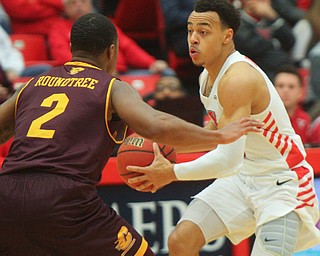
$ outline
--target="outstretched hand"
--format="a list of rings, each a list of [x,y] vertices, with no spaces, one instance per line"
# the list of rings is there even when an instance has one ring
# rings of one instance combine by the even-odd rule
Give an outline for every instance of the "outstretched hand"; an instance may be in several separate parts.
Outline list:
[[[146,192],[150,192],[154,193],[155,192],[164,186],[170,183],[176,179],[173,168],[174,165],[161,154],[157,143],[153,143],[154,156],[154,160],[151,165],[145,167],[133,166],[128,166],[127,169],[128,171],[140,173],[142,175],[129,179],[128,182],[132,184],[137,183],[141,183],[135,190]]]
[[[222,134],[223,138],[224,144],[227,144],[232,142],[240,138],[241,136],[245,135],[249,132],[261,132],[263,131],[262,126],[265,124],[250,118],[245,117],[247,118],[242,118],[239,120],[233,122],[225,126],[220,130]]]

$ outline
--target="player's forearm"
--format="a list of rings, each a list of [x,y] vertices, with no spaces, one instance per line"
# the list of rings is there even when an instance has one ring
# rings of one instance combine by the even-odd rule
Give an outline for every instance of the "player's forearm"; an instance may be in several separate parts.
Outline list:
[[[14,128],[15,122],[14,118],[15,114],[14,113],[15,107],[15,103],[18,91],[17,90],[13,96],[12,96],[6,101],[0,105],[0,144],[2,144],[10,139],[14,134]]]
[[[156,127],[151,127],[147,130],[149,134],[143,135],[146,137],[152,139],[157,142],[171,145],[178,148],[185,149],[184,152],[190,151],[192,148],[205,150],[212,149],[218,144],[222,144],[226,143],[226,139],[221,131],[214,131],[202,128],[202,127],[192,124],[176,118],[169,115],[164,115],[158,118],[159,125]]]
[[[217,149],[206,154],[190,162],[182,163],[174,165],[174,171],[176,176],[178,180],[202,180],[206,179],[219,178],[232,175],[237,173],[243,162],[243,158],[245,143],[245,135],[238,140],[230,144],[226,145],[219,145]]]
[[[207,152],[215,149],[218,146],[214,145],[205,146],[199,145],[201,146],[194,145],[191,145],[187,146],[178,146],[174,147],[176,153],[188,153],[203,152]]]
[[[11,122],[6,118],[4,118],[0,117],[0,145],[4,143],[10,139],[14,134],[14,124]],[[1,109],[0,112],[1,114]],[[5,104],[4,102],[3,104]]]
[[[212,150],[216,148],[218,146],[216,145],[211,145],[211,144],[207,146],[202,145],[198,145],[190,144],[186,146],[175,147],[176,154],[177,153],[186,153],[203,152],[207,152]],[[217,130],[215,126],[212,124],[214,123],[209,121],[204,128],[210,130]]]

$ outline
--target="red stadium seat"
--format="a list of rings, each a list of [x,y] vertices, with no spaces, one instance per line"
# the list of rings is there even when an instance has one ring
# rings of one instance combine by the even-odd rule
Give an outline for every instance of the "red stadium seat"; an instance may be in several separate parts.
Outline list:
[[[55,66],[56,62],[52,60],[49,59],[47,46],[45,37],[41,35],[31,34],[11,34],[10,37],[14,47],[20,51],[23,55],[25,62],[26,66],[28,66],[34,64],[46,63]]]
[[[134,87],[139,92],[142,97],[154,91],[156,87],[156,84],[160,78],[160,75],[156,74],[151,74],[153,75],[121,75],[119,78],[123,81],[128,83]]]
[[[156,45],[163,50],[165,49],[164,24],[164,20],[159,0],[120,0],[114,14],[114,20],[116,24],[120,27],[123,32],[138,43],[155,42],[159,45]]]

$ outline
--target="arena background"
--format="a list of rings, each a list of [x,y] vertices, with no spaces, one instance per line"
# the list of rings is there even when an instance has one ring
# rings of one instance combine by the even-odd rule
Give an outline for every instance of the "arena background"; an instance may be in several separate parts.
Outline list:
[[[168,256],[167,239],[170,232],[174,227],[190,201],[192,196],[201,190],[212,182],[212,180],[191,182],[177,182],[169,185],[163,188],[154,194],[138,192],[125,185],[118,174],[116,166],[116,158],[112,157],[109,161],[104,170],[102,180],[98,189],[99,193],[105,201],[115,209],[118,213],[129,221],[148,241],[153,250],[157,256]],[[233,246],[226,238],[222,238],[203,248],[200,255],[203,256],[249,256],[253,237],[244,241],[237,246]],[[314,168],[316,176],[315,181],[318,197],[320,198],[320,163],[319,158],[320,152],[320,148],[307,148],[308,160]],[[297,253],[293,256],[320,256],[320,245],[304,252]],[[203,153],[196,153],[194,154],[179,154],[177,160],[180,162],[190,161],[198,157]]]

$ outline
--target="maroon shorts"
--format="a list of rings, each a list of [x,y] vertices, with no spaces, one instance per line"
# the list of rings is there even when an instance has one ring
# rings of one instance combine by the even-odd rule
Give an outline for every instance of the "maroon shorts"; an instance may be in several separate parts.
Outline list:
[[[132,226],[116,213],[113,209],[106,205],[98,195],[95,187],[62,176],[25,171],[24,173],[5,175],[0,175],[0,255],[27,256],[55,255],[60,256],[114,256],[153,255],[146,241],[134,230]]]

